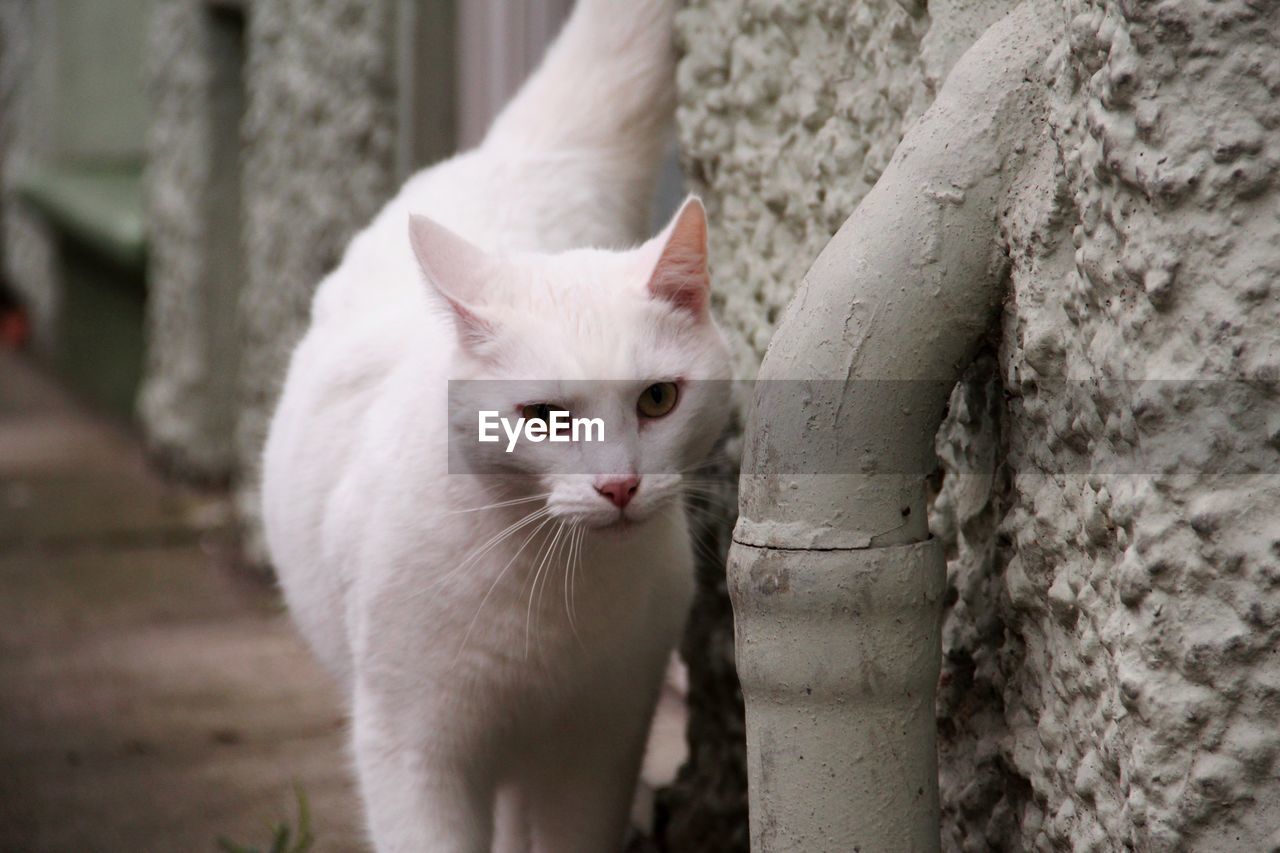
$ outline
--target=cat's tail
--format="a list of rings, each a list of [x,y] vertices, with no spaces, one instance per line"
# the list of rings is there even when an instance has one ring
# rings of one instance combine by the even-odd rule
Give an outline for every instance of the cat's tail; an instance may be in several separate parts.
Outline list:
[[[660,155],[672,117],[675,96],[673,22],[676,0],[580,0],[541,64],[496,119],[483,145],[570,154],[596,155],[625,164],[643,165],[650,173]]]

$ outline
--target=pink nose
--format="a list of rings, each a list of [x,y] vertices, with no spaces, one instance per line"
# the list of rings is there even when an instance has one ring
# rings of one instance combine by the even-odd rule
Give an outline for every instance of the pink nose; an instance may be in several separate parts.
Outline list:
[[[636,475],[626,477],[612,477],[599,481],[595,486],[596,490],[620,509],[627,506],[637,491],[640,483],[640,478]]]

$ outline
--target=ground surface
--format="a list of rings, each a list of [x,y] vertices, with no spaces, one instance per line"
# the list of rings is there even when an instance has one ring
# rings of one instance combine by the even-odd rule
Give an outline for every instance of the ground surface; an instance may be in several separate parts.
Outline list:
[[[227,564],[221,500],[176,489],[148,471],[128,434],[83,412],[23,360],[0,352],[0,851],[213,851],[221,835],[245,845],[267,847],[270,824],[294,817],[294,781],[305,790],[314,815],[315,851],[359,849],[360,831],[343,748],[343,721],[337,699],[293,632],[270,586],[239,574]]]

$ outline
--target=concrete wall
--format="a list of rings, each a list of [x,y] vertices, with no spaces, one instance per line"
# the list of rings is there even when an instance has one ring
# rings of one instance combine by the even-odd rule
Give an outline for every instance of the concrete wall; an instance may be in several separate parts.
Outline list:
[[[239,1],[159,0],[151,30],[150,96],[154,118],[150,129],[148,170],[149,214],[154,223],[149,288],[149,369],[139,408],[155,454],[185,475],[235,481],[248,562],[265,566],[258,516],[257,467],[266,428],[294,344],[304,331],[313,289],[339,258],[352,234],[363,226],[396,187],[396,0],[249,0]]]
[[[246,190],[245,281],[241,299],[240,411],[236,441],[243,487],[239,496],[251,555],[264,554],[258,531],[257,464],[270,416],[292,348],[304,330],[314,286],[336,265],[351,235],[364,226],[395,188],[395,45],[393,0],[275,0],[254,4],[251,16],[248,74],[250,95],[245,123],[244,181]]]
[[[32,0],[12,0],[0,4],[0,258],[4,279],[26,306],[31,320],[34,346],[47,353],[53,347],[59,299],[53,236],[41,220],[15,202],[15,189],[20,175],[49,143],[49,123],[41,110],[35,45],[52,36],[51,6]]]
[[[946,849],[1269,850],[1280,815],[1276,767],[1280,613],[1277,446],[1280,313],[1273,283],[1280,269],[1277,164],[1280,11],[1273,4],[1198,2],[1136,4],[1067,0],[1046,5],[1067,34],[1053,57],[1049,154],[1032,165],[1002,223],[1012,267],[1009,301],[991,347],[956,392],[938,443],[946,474],[931,522],[949,546],[950,595],[939,711]],[[687,54],[681,68],[680,141],[713,215],[713,275],[744,369],[763,353],[780,308],[813,257],[877,177],[906,126],[926,108],[957,55],[1007,4],[953,2],[696,0],[678,21]],[[731,678],[724,644],[706,654],[701,677]],[[734,722],[733,696],[725,689],[701,717]],[[684,781],[711,789],[727,775],[709,771]],[[708,574],[702,599],[720,595]]]
[[[40,152],[42,156],[63,161],[135,165],[143,158],[143,132],[148,118],[143,91],[143,66],[146,55],[146,26],[153,0],[113,0],[108,4],[91,0],[51,0],[42,14],[53,15],[55,49],[38,51],[38,62],[47,78],[47,100],[41,105],[48,113],[50,150]]]
[[[138,406],[151,449],[173,469],[199,479],[224,479],[236,468],[234,435],[239,372],[237,337],[238,301],[245,273],[243,254],[243,199],[241,127],[246,97],[244,66],[247,17],[244,11],[184,0],[158,0],[150,25],[148,89],[152,117],[148,132],[147,204],[151,236],[148,275],[148,366]]]

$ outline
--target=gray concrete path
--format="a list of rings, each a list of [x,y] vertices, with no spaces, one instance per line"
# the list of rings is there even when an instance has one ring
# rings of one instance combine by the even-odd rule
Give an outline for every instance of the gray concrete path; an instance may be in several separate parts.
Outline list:
[[[290,628],[272,588],[231,568],[223,530],[226,508],[220,497],[195,494],[165,483],[147,469],[136,444],[124,431],[84,413],[26,361],[0,352],[0,851],[215,851],[221,835],[247,847],[269,848],[270,824],[295,816],[294,782],[304,789],[312,808],[316,851],[361,849],[360,830],[347,771],[341,710],[332,689]]]

